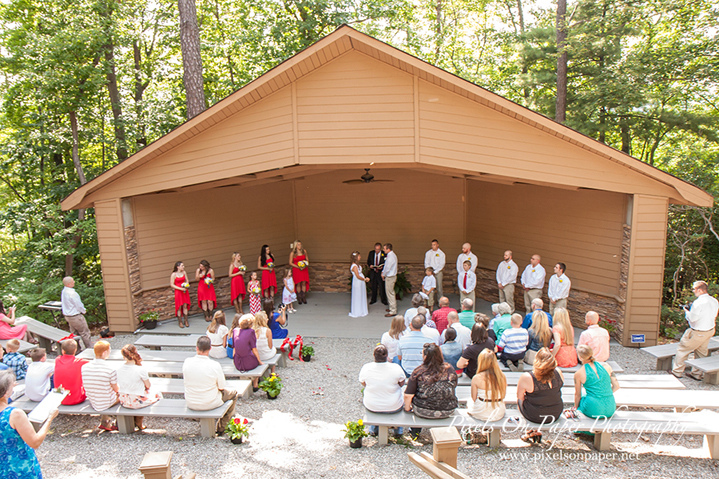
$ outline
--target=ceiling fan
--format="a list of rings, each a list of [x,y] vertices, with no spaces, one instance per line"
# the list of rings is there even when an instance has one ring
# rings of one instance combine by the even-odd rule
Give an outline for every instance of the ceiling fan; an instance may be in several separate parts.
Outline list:
[[[392,182],[395,180],[379,180],[375,179],[374,175],[370,173],[370,168],[364,168],[365,172],[359,179],[347,180],[343,181],[343,183],[348,184],[360,184],[364,183],[385,182]]]

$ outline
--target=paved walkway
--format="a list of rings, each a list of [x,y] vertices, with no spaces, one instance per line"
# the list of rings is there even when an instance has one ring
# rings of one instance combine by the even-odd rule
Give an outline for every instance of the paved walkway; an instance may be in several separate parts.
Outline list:
[[[291,336],[298,335],[309,337],[356,338],[375,338],[379,340],[382,334],[388,330],[391,318],[385,318],[385,306],[379,302],[369,306],[369,315],[362,318],[352,318],[348,316],[350,304],[350,293],[309,293],[307,305],[295,305],[299,312],[290,315],[288,328]],[[177,320],[168,320],[161,323],[153,330],[140,330],[137,334],[204,334],[207,325],[202,315],[194,315],[189,318],[190,328],[179,328]],[[483,312],[491,317],[491,303],[479,299],[476,309],[477,312]],[[411,306],[410,300],[412,296],[405,296],[403,300],[398,302],[398,311],[402,313]],[[224,308],[229,326],[235,313],[233,308]],[[459,309],[459,296],[450,294],[449,298],[452,306]],[[249,312],[249,307],[245,305],[245,312]]]

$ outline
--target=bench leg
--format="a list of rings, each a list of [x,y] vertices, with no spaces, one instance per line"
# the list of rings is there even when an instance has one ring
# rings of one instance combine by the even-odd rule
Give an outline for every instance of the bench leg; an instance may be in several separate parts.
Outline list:
[[[211,418],[207,418],[203,419],[200,419],[201,433],[201,437],[214,437],[216,433],[216,420]]]
[[[501,437],[501,429],[499,428],[494,428],[489,432],[488,437],[488,447],[495,448],[499,446],[500,445]]]
[[[130,434],[135,432],[134,416],[117,416],[116,420],[119,432],[122,434]]]
[[[666,358],[657,358],[656,363],[656,370],[659,371],[666,371],[673,368],[672,367],[673,361],[673,357],[670,357]]]
[[[611,441],[611,432],[606,432],[599,431],[595,432],[594,443],[595,448],[600,451],[604,451],[609,450]]]
[[[37,336],[38,342],[38,346],[45,349],[48,353],[52,351],[52,343],[49,339],[39,336]]]
[[[707,384],[715,385],[719,384],[719,372],[713,372],[709,373],[705,373],[703,378],[703,382]]]
[[[280,357],[277,364],[278,367],[286,367],[287,363],[287,356],[285,352],[281,352],[280,355]]]
[[[389,426],[379,426],[378,429],[378,439],[379,445],[387,445],[388,443],[388,436]]]
[[[715,436],[705,435],[705,440],[708,444],[711,459],[719,460],[719,436]]]
[[[161,350],[161,347],[159,346],[145,346],[147,349],[152,350]]]

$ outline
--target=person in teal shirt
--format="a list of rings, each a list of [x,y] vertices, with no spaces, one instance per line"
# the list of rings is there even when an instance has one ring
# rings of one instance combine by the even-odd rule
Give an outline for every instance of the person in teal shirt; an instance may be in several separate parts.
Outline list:
[[[619,389],[619,385],[610,366],[594,360],[592,348],[586,345],[579,345],[576,350],[582,366],[574,375],[575,389],[575,406],[578,411],[591,418],[606,417],[611,417],[617,409],[613,393]]]
[[[461,305],[462,309],[460,313],[458,313],[459,319],[461,324],[471,330],[475,323],[475,314],[473,310],[474,306],[473,302],[470,298],[465,298]]]
[[[511,328],[511,308],[508,303],[504,302],[499,304],[498,309],[500,316],[493,319],[490,323],[490,327],[494,332],[496,336],[495,342],[499,341],[501,337],[503,332],[507,329]]]

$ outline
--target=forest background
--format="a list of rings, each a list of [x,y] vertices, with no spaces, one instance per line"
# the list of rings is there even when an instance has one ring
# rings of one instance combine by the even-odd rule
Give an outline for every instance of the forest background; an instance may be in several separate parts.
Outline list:
[[[92,322],[104,322],[106,317],[93,210],[62,212],[58,202],[72,191],[192,117],[183,80],[183,49],[179,9],[195,6],[201,61],[198,68],[202,108],[210,106],[344,23],[544,115],[555,118],[589,136],[719,195],[719,6],[711,0],[557,0],[497,0],[1,0],[0,9],[0,292],[5,305],[17,304],[19,312],[43,318],[36,305],[59,298],[62,276],[74,275]],[[712,294],[719,293],[719,216],[714,208],[671,207],[667,243],[662,333],[673,338],[686,327],[676,307],[692,297],[687,288],[696,278],[710,281]]]

